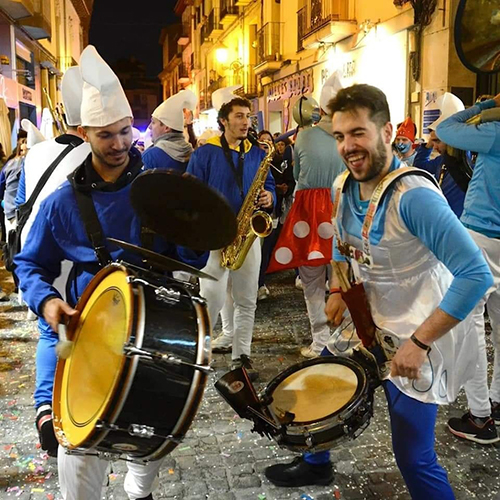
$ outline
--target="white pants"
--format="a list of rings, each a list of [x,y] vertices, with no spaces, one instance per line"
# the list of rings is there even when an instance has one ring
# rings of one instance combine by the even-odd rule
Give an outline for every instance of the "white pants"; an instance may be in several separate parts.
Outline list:
[[[109,461],[93,456],[66,455],[64,448],[59,445],[58,456],[58,471],[61,494],[64,500],[101,500],[103,484]],[[148,496],[152,492],[157,475],[163,460],[159,460],[143,465],[127,463],[128,470],[124,483],[124,489],[130,499],[134,500]]]
[[[257,298],[259,273],[261,257],[261,248],[259,239],[256,239],[249,252],[241,268],[235,271],[220,267],[220,251],[212,251],[203,271],[214,277],[219,281],[200,279],[200,293],[207,301],[208,311],[212,326],[216,323],[219,314],[228,300],[223,318],[223,334],[230,334],[232,321],[233,338],[232,343],[232,360],[237,359],[243,354],[250,356],[251,345]],[[230,290],[230,296],[228,299],[228,290]]]
[[[319,266],[303,266],[299,267],[299,273],[303,288],[306,305],[311,329],[312,339],[312,348],[315,352],[320,353],[326,345],[330,337],[331,332],[327,322],[325,311],[326,302],[325,297],[325,287],[327,272],[330,273],[330,265],[323,265]]]
[[[474,323],[479,339],[479,352],[477,369],[474,378],[465,384],[465,389],[469,407],[472,414],[478,417],[488,417],[491,413],[490,400],[500,403],[500,240],[487,237],[470,229],[469,232],[478,246],[480,247],[492,273],[494,281],[493,285],[472,312]],[[487,360],[486,351],[484,313],[486,304],[492,328],[491,338],[495,349],[493,377],[490,391],[488,391]]]

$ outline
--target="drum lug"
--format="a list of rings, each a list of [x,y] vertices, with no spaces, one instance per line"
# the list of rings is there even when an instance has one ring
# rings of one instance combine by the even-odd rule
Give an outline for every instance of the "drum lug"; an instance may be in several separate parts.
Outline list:
[[[104,421],[98,421],[95,426],[96,429],[104,430],[109,431],[116,431],[123,430],[118,427],[118,426],[114,424],[110,424]]]

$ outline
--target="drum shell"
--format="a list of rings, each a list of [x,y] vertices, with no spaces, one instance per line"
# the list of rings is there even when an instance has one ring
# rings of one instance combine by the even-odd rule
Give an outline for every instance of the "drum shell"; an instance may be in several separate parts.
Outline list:
[[[206,375],[189,366],[176,365],[139,356],[126,356],[117,387],[99,423],[85,442],[80,444],[75,451],[84,453],[96,450],[105,454],[126,453],[129,458],[139,461],[157,460],[174,449],[189,427],[198,407],[206,382]],[[172,280],[167,283],[170,290],[177,292],[175,301],[162,298],[156,291],[158,286],[165,286],[166,282],[153,274],[144,272],[137,282],[131,281],[133,296],[132,330],[128,342],[138,348],[161,355],[168,354],[188,363],[209,365],[210,325],[204,302],[191,294],[180,284]],[[76,447],[63,443],[71,449]]]
[[[273,393],[280,384],[288,377],[301,369],[320,364],[337,363],[349,367],[356,374],[358,381],[357,389],[348,403],[334,412],[320,419],[312,421],[294,421],[281,424],[281,431],[272,436],[280,446],[295,452],[314,452],[332,449],[345,441],[358,437],[368,425],[373,412],[373,393],[366,372],[360,364],[347,358],[328,356],[305,361],[292,366],[273,379],[267,386],[261,395],[261,401],[270,401],[273,397]],[[280,422],[271,405],[267,405],[266,411],[275,421]]]

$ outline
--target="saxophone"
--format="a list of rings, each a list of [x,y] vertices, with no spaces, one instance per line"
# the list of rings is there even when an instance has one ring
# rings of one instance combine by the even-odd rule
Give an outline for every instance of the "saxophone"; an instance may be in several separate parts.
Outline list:
[[[251,186],[245,198],[237,217],[237,235],[234,241],[229,245],[221,250],[221,258],[220,262],[221,266],[233,270],[237,270],[242,266],[247,255],[256,237],[266,237],[272,232],[272,217],[266,212],[258,208],[258,198],[267,178],[275,151],[275,147],[273,143],[269,141],[256,141],[260,144],[264,144],[268,146],[268,150],[257,171]]]

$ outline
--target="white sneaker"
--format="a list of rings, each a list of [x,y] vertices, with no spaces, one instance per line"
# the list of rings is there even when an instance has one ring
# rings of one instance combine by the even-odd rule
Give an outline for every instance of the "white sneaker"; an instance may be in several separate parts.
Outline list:
[[[232,349],[232,338],[221,333],[216,339],[212,341],[212,352],[217,353],[229,353]]]
[[[308,346],[307,347],[303,347],[300,351],[301,355],[307,358],[314,358],[320,356],[320,353],[315,351],[312,347],[313,346]]]
[[[270,292],[266,285],[264,285],[259,288],[258,293],[257,300],[260,301],[265,300],[270,297]]]
[[[26,317],[27,322],[28,321],[34,321],[38,319],[38,316],[30,309],[28,309]]]
[[[295,288],[299,290],[303,290],[303,286],[301,281],[300,276],[297,276],[295,282]]]

